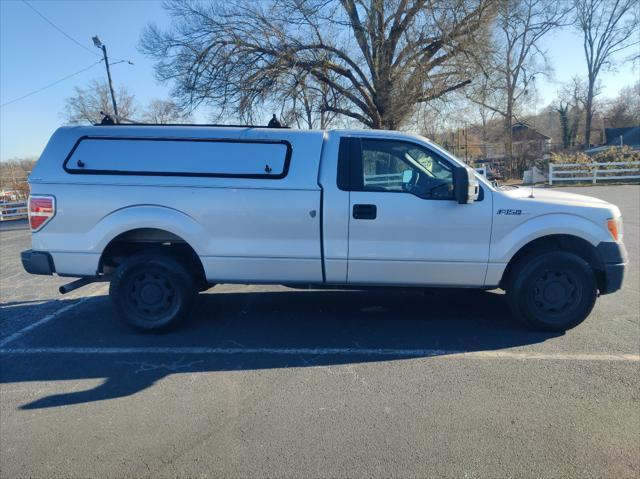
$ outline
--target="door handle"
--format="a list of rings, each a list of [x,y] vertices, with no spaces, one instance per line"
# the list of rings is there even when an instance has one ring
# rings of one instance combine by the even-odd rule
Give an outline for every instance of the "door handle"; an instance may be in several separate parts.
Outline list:
[[[353,207],[353,219],[364,219],[371,220],[376,219],[377,215],[377,206],[372,204],[355,204]]]

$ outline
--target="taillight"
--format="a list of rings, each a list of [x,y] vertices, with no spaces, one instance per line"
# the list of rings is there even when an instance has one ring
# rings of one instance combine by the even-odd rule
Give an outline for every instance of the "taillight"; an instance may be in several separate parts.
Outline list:
[[[38,231],[40,229],[55,215],[55,199],[53,196],[43,195],[29,196],[29,221],[32,232]]]

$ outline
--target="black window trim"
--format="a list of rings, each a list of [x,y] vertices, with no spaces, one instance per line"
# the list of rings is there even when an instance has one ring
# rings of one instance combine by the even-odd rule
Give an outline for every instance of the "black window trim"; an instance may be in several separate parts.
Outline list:
[[[438,152],[422,144],[403,139],[380,138],[374,137],[343,137],[340,144],[338,170],[338,188],[344,191],[360,191],[378,193],[409,194],[414,196],[422,200],[437,201],[456,201],[455,197],[449,198],[426,198],[409,191],[377,190],[367,189],[363,186],[360,188],[354,185],[359,185],[362,181],[362,139],[370,140],[403,143],[416,147],[425,149],[442,161],[448,164],[453,168],[457,166]],[[341,178],[346,172],[344,161],[348,161],[349,167],[349,171],[348,182]],[[484,190],[479,181],[479,192],[477,202],[484,200]],[[455,175],[452,179],[455,188]],[[345,143],[343,149],[343,140],[349,140]]]
[[[341,137],[339,145],[337,171],[337,181],[336,183],[339,190],[346,191],[350,191],[351,183],[350,164],[351,166],[350,156],[353,137]]]
[[[67,173],[77,175],[117,175],[124,176],[197,177],[230,178],[257,179],[279,180],[285,178],[289,171],[292,153],[292,147],[289,141],[284,140],[250,139],[206,138],[143,137],[123,136],[84,135],[78,139],[63,162],[63,168]],[[69,169],[68,163],[83,140],[115,140],[148,141],[207,142],[226,143],[261,144],[278,144],[285,145],[286,151],[282,172],[278,174],[271,174],[211,173],[189,172],[162,172],[125,170]]]

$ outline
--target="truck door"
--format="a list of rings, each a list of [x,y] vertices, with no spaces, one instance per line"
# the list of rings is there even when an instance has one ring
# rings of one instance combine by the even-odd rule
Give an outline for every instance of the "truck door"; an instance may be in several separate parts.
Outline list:
[[[351,138],[349,148],[349,175],[350,207],[347,281],[351,284],[402,284],[452,286],[483,286],[488,260],[492,215],[491,192],[484,187],[477,202],[459,205],[453,196],[453,176],[454,164],[426,145],[403,140],[371,138]]]

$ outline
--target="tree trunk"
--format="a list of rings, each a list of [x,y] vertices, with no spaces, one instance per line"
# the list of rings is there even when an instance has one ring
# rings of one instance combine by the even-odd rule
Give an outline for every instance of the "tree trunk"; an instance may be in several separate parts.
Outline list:
[[[505,139],[505,153],[509,174],[512,175],[514,170],[513,147],[513,132],[512,128],[513,106],[511,96],[510,94],[507,102],[506,115],[504,119]]]
[[[569,115],[568,113],[569,109],[569,105],[564,106],[561,102],[557,110],[561,127],[562,137],[563,149],[568,149],[571,143],[571,131],[569,123]]]
[[[585,108],[585,122],[584,145],[584,149],[588,149],[590,145],[591,128],[593,115],[593,104],[594,88],[595,78],[591,75],[589,75],[589,80],[587,96]]]

